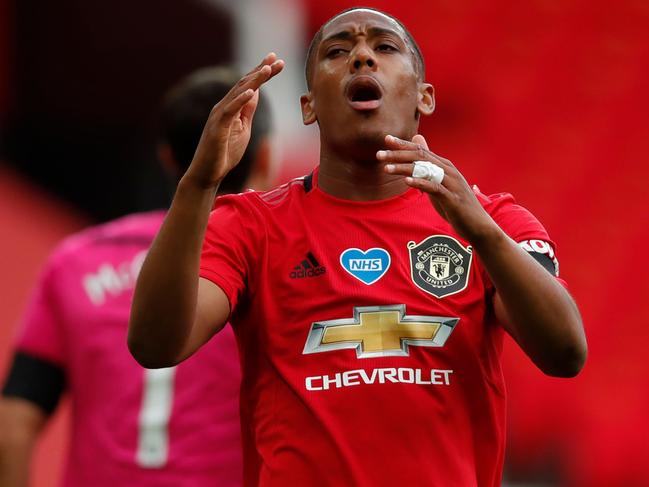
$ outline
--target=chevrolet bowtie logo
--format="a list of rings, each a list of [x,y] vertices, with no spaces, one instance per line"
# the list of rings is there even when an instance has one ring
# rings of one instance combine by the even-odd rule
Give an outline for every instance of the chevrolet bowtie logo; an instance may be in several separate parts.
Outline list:
[[[429,316],[406,316],[405,305],[389,305],[390,306],[354,307],[354,318],[331,320],[313,323],[307,339],[303,353],[307,354],[346,349],[355,349],[358,358],[393,356],[409,356],[408,346],[439,347],[444,345],[460,318]]]

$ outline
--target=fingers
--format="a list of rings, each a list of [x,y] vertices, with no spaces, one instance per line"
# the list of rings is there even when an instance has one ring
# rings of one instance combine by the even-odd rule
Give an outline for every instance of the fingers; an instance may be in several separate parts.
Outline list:
[[[424,137],[420,134],[417,134],[413,137],[412,142],[419,145],[423,147],[427,150],[429,149],[428,145]]]
[[[253,117],[257,107],[259,99],[259,90],[254,90],[253,95],[249,101],[243,105],[242,109],[241,107],[240,117],[243,122],[247,124],[251,123]]]
[[[420,148],[428,149],[414,142],[405,140],[391,135],[386,135],[384,140],[387,147],[394,150],[416,150]]]
[[[231,118],[238,114],[241,109],[255,96],[256,90],[248,89],[241,93],[233,100],[226,104],[223,108],[223,116],[227,118]]]
[[[413,137],[412,141],[405,140],[389,135],[385,138],[386,144],[393,149],[378,151],[376,155],[377,159],[389,163],[384,166],[385,172],[395,175],[404,176],[408,185],[429,193],[442,194],[448,189],[444,187],[457,171],[450,161],[440,157],[431,152],[424,137],[418,134]],[[413,178],[414,161],[428,161],[442,169],[444,176],[440,183],[419,177]]]
[[[285,64],[283,60],[277,60],[272,63],[263,65],[257,70],[249,75],[246,79],[242,79],[241,88],[246,88],[258,89],[265,83],[282,71]]]
[[[264,57],[260,63],[240,79],[234,87],[230,91],[226,97],[235,98],[248,89],[256,90],[265,82],[273,76],[277,74],[283,69],[284,61],[278,59],[275,53],[271,52]]]
[[[409,176],[404,178],[405,181],[408,186],[415,188],[430,194],[438,195],[439,197],[446,198],[450,197],[452,194],[443,184],[421,178],[414,178]]]
[[[252,89],[257,89],[264,83],[282,71],[285,64],[283,60],[277,58],[275,53],[271,52],[263,59],[259,65],[252,70],[240,80],[237,86],[239,90]]]
[[[280,72],[283,68],[285,63],[282,59],[278,59],[276,54],[274,52],[270,52],[270,53],[266,55],[259,65],[252,70],[248,73],[249,75],[261,70],[266,66],[270,66],[271,70],[270,77],[271,78]]]
[[[409,159],[409,161],[422,160],[427,160],[443,166],[453,167],[453,164],[448,160],[436,154],[429,150],[426,140],[422,135],[418,134],[413,137],[412,141],[405,140],[388,134],[385,138],[386,147],[393,150],[380,151],[376,153],[379,160],[389,161],[393,160],[392,158],[397,151],[410,151],[414,158]]]
[[[271,69],[271,74],[269,78],[269,79],[280,73],[283,69],[284,68],[285,64],[284,60],[279,59],[281,60],[277,60],[270,65]]]
[[[276,54],[271,52],[262,60],[260,64],[243,77],[238,82],[215,108],[221,106],[223,116],[230,118],[234,117],[253,97],[255,93],[263,84],[276,75],[281,72],[284,66],[284,61],[277,58]],[[254,113],[254,106],[252,110]]]
[[[410,163],[400,164],[391,164],[393,163],[385,165],[385,171],[391,174],[398,175],[407,176],[411,176],[413,171],[414,164]]]
[[[273,63],[277,58],[276,54],[274,52],[270,52],[264,57],[260,63],[247,73],[247,74],[251,74],[258,70],[265,65],[269,65]]]
[[[262,84],[269,80],[272,76],[273,68],[269,65],[264,65],[242,78],[233,89],[236,97],[238,93],[248,89],[258,90]]]
[[[378,151],[376,156],[378,160],[387,162],[398,163],[405,163],[423,160],[432,162],[443,167],[451,167],[450,162],[435,155],[426,149],[420,148],[415,150],[384,150]]]
[[[260,63],[243,76],[241,80],[247,79],[254,75],[264,68],[264,66],[269,66],[277,61],[277,57],[274,52],[270,52],[262,59]]]
[[[444,181],[448,183],[449,179],[444,172],[441,182],[430,181],[429,179],[417,177],[413,177],[414,164],[410,163],[404,164],[388,164],[383,168],[388,174],[404,176],[407,184],[411,186],[421,188],[409,183],[408,181],[413,179],[417,181],[423,181],[430,182],[435,187],[439,185],[443,185]]]

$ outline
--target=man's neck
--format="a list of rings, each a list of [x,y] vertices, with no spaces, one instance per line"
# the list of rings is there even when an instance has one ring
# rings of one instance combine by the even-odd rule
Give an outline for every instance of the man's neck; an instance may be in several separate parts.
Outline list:
[[[384,163],[377,160],[373,153],[360,158],[342,156],[339,152],[334,152],[323,146],[320,155],[320,165],[318,173],[318,187],[326,193],[338,198],[356,201],[366,201],[386,199],[404,193],[408,188],[403,177],[387,174],[384,170]]]

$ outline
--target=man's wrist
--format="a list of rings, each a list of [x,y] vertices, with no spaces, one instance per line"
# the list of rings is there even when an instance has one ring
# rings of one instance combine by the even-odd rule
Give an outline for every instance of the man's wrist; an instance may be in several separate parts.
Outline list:
[[[194,192],[207,193],[213,196],[216,194],[221,183],[221,180],[209,182],[206,181],[202,178],[196,176],[188,171],[180,180],[177,188],[177,192]]]
[[[493,221],[492,221],[476,232],[468,239],[472,246],[479,252],[489,249],[493,249],[497,248],[508,239],[508,238],[504,231]]]
[[[198,183],[192,177],[183,176],[179,183],[171,206],[171,210],[175,210],[194,212],[210,211],[213,206],[218,186],[212,187]]]

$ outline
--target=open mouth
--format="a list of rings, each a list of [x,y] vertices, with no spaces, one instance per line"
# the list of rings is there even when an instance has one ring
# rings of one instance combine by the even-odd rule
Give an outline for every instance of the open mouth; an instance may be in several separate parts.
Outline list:
[[[374,110],[380,106],[382,97],[382,91],[380,86],[376,80],[369,76],[360,76],[351,80],[346,89],[346,96],[349,103],[354,109],[362,111],[367,110]]]

